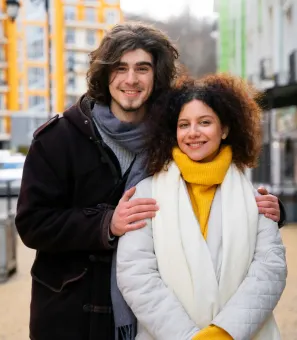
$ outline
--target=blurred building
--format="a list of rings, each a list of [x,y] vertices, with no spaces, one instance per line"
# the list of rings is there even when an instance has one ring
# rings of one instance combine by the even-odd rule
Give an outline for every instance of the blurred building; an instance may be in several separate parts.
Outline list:
[[[18,83],[17,60],[16,48],[17,36],[16,26],[7,14],[6,4],[6,0],[0,0],[0,146],[9,140],[10,124],[9,114],[8,110],[18,110]]]
[[[229,71],[245,78],[263,92],[266,111],[263,112],[263,149],[258,168],[252,172],[252,179],[257,184],[265,184],[273,192],[284,197],[288,210],[288,219],[297,221],[297,41],[296,37],[297,27],[297,0],[220,0],[215,2],[219,16],[219,41],[218,45],[219,71]]]
[[[62,113],[66,108],[77,100],[79,96],[86,91],[86,75],[89,59],[89,53],[97,48],[104,35],[106,30],[124,19],[120,7],[120,0],[0,0],[0,149],[9,146],[11,135],[11,122],[16,126],[14,135],[21,135],[20,131],[27,125],[29,130],[23,132],[27,140],[40,121],[48,118],[55,113]],[[19,5],[18,15],[14,21],[9,11],[8,4]],[[15,119],[11,120],[11,115],[15,115]]]
[[[19,102],[20,110],[25,110],[61,112],[68,106],[76,101],[79,96],[86,91],[86,73],[88,66],[88,53],[97,48],[104,34],[105,30],[122,20],[119,0],[87,0],[54,0],[48,1],[49,6],[46,10],[45,0],[24,0],[18,18],[18,30],[23,33],[18,45],[18,61],[21,66],[22,74],[19,85],[20,93]]]

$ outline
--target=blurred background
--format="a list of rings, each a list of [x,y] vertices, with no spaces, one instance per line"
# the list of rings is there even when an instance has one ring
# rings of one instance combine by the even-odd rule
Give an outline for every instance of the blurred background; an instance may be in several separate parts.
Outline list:
[[[0,0],[0,340],[19,340],[28,339],[28,318],[30,295],[30,269],[34,256],[34,251],[25,248],[15,234],[13,220],[24,160],[35,129],[55,114],[60,114],[77,100],[86,90],[86,76],[90,52],[98,47],[106,31],[117,23],[129,20],[146,22],[154,25],[168,34],[180,50],[180,60],[188,69],[189,73],[198,77],[208,73],[229,72],[241,76],[254,85],[263,94],[263,146],[258,168],[247,172],[255,187],[262,185],[282,199],[287,211],[287,224],[281,231],[287,250],[289,273],[287,288],[276,310],[276,317],[281,329],[283,339],[297,340],[297,267],[295,258],[297,254],[297,54],[297,0],[98,0]]]

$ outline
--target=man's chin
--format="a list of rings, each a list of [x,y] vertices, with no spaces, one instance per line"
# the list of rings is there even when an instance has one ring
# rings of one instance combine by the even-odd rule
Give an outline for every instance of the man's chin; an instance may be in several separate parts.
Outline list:
[[[142,105],[137,105],[139,106],[122,106],[123,111],[128,112],[135,112],[141,109],[142,107]]]

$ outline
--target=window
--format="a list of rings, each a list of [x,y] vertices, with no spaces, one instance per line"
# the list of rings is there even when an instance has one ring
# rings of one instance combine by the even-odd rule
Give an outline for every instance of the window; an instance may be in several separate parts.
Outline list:
[[[119,0],[105,0],[106,3],[110,5],[114,5],[119,3]]]
[[[107,24],[114,25],[118,23],[120,19],[119,15],[119,11],[116,9],[105,9],[104,15],[105,19],[105,21]]]
[[[0,94],[0,110],[5,110],[6,109],[5,104],[5,95],[4,94]]]
[[[29,109],[33,109],[44,110],[46,109],[45,104],[45,98],[42,96],[29,96]]]
[[[73,6],[65,6],[64,9],[64,17],[65,21],[69,21],[77,19],[76,18],[76,8]]]
[[[87,30],[86,33],[86,41],[88,45],[93,46],[96,44],[96,31],[92,30]]]
[[[257,17],[258,25],[258,32],[261,32],[262,30],[262,26],[263,14],[262,5],[263,7],[262,0],[258,0],[258,19]]]
[[[76,82],[75,75],[72,75],[72,72],[71,75],[68,75],[67,82],[67,86],[73,89],[75,88]]]
[[[43,59],[45,56],[45,52],[44,54],[45,47],[44,45],[46,40],[45,37],[45,32],[43,27],[33,26],[28,26],[26,29],[26,33],[27,49],[26,51],[28,59],[33,60]]]
[[[0,61],[2,62],[6,61],[5,52],[4,48],[0,48]]]
[[[292,21],[293,16],[293,12],[292,5],[291,6],[290,5],[286,11],[286,16],[289,23],[293,22]]]
[[[0,162],[0,169],[23,169],[24,163],[16,162]]]
[[[67,95],[66,100],[65,110],[77,102],[78,98],[75,96],[68,96]]]
[[[31,67],[29,68],[28,69],[28,87],[31,89],[44,89],[45,87],[45,72],[44,68],[36,67]]]
[[[71,51],[72,52],[67,52],[66,56],[67,60],[66,66],[67,70],[73,70],[75,67],[75,52]]]
[[[0,86],[7,85],[6,79],[5,76],[5,71],[2,69],[0,69]]]
[[[75,29],[70,28],[66,28],[65,43],[68,44],[74,44],[75,42]]]
[[[85,10],[85,21],[90,22],[94,22],[98,21],[97,15],[97,11],[93,8],[90,8],[86,7]]]

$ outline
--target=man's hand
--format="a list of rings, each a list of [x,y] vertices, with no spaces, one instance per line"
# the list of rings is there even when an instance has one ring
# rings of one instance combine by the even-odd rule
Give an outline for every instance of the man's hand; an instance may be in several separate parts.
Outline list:
[[[270,194],[268,192],[264,187],[260,187],[257,191],[264,196],[257,196],[256,199],[260,214],[264,214],[267,218],[271,219],[277,223],[280,219],[280,211],[279,202],[277,197]]]
[[[114,212],[111,222],[110,230],[113,235],[117,236],[121,236],[127,232],[141,228],[146,225],[145,219],[154,217],[158,208],[155,200],[150,198],[146,199],[142,198],[137,198],[129,201],[136,191],[135,186],[125,192],[123,196],[119,202]]]

